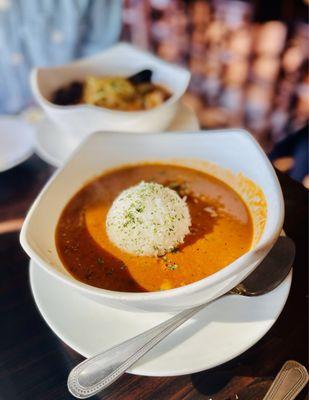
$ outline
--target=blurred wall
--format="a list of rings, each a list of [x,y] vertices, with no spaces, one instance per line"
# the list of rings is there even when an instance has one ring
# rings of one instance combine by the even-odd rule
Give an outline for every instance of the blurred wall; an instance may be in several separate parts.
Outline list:
[[[306,1],[254,1],[248,2],[232,0],[195,0],[191,1],[171,0],[124,0],[122,37],[145,49],[151,50],[166,60],[180,64],[190,69],[192,73],[191,86],[184,99],[198,114],[201,125],[206,128],[240,126],[247,128],[259,141],[266,151],[270,151],[274,145],[306,124],[309,114],[308,40],[307,8]]]

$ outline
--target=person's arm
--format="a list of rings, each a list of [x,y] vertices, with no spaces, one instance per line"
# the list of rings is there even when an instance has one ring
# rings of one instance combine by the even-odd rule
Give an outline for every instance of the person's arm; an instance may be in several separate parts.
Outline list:
[[[122,0],[92,0],[87,8],[85,18],[85,26],[81,27],[84,30],[78,54],[79,57],[84,57],[95,53],[115,43],[119,38],[121,30],[121,22]]]

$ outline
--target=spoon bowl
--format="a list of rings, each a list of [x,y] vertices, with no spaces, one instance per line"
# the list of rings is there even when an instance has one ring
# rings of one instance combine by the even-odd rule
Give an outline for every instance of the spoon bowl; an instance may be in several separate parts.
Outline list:
[[[268,255],[250,275],[228,293],[248,296],[257,296],[262,295],[276,288],[286,277],[290,271],[295,257],[295,245],[292,239],[285,236],[280,236]]]

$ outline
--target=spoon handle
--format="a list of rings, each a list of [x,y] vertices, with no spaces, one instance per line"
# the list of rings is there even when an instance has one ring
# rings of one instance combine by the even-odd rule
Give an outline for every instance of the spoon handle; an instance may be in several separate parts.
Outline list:
[[[68,388],[72,395],[78,398],[87,398],[99,392],[109,386],[121,376],[126,370],[158,343],[177,328],[206,306],[204,304],[193,308],[185,310],[164,322],[124,342],[93,357],[87,359],[75,367],[68,376]]]
[[[304,366],[295,361],[287,361],[277,375],[275,379],[263,400],[291,400],[295,399],[299,392],[301,391],[308,381],[308,372]]]

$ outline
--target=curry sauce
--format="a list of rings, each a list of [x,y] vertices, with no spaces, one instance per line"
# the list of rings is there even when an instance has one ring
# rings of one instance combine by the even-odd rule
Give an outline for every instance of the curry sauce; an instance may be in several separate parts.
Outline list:
[[[56,230],[56,244],[59,255],[66,269],[77,279],[87,284],[104,289],[129,292],[156,291],[179,287],[202,279],[225,267],[250,249],[253,237],[253,225],[250,213],[245,203],[235,191],[217,178],[200,171],[181,166],[157,164],[140,164],[133,166],[128,166],[111,171],[96,178],[84,186],[69,202],[61,214]],[[192,225],[184,243],[172,252],[160,257],[136,256],[122,251],[109,241],[106,231],[105,223],[108,210],[119,193],[142,181],[159,183],[177,191],[181,197],[185,196],[190,213]]]

